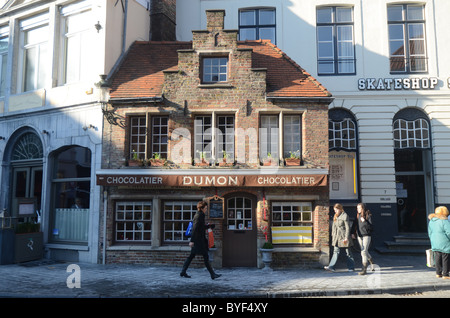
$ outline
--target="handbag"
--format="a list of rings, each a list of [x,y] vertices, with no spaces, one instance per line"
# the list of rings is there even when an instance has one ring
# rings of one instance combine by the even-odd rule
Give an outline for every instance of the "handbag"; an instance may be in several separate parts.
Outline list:
[[[190,221],[187,228],[185,232],[185,236],[187,237],[191,237],[192,233],[193,222],[191,221]]]
[[[435,262],[434,251],[433,253],[432,249],[427,249],[426,252],[426,263],[427,267],[435,267]]]
[[[208,229],[208,248],[210,248],[214,247],[215,243],[214,242],[214,238],[213,234],[212,229]]]

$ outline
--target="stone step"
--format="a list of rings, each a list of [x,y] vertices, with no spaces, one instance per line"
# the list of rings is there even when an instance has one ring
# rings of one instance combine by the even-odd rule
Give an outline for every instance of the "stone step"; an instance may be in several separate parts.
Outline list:
[[[378,253],[388,255],[415,255],[413,256],[423,255],[425,259],[425,249],[391,249],[384,247],[375,247],[375,249]]]
[[[379,252],[383,254],[400,255],[425,255],[425,250],[430,248],[431,244],[427,234],[425,233],[408,233],[404,234],[400,234],[393,237],[395,241],[385,241],[383,246],[374,248]]]

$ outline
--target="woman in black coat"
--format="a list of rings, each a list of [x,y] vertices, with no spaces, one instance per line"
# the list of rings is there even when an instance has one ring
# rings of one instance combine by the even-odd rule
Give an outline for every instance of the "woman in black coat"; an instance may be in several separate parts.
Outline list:
[[[202,255],[204,260],[205,265],[208,270],[210,274],[212,279],[220,277],[221,275],[214,272],[209,261],[208,250],[208,242],[205,235],[207,230],[205,222],[205,212],[207,209],[207,203],[204,201],[200,201],[197,205],[197,212],[193,220],[192,234],[189,245],[191,248],[191,253],[187,258],[183,266],[180,276],[188,278],[192,277],[186,273],[186,272],[193,258],[197,255]]]

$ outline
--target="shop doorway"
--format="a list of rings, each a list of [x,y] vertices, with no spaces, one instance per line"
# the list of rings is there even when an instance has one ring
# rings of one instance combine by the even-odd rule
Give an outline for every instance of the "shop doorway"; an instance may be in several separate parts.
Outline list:
[[[428,117],[424,112],[418,109],[409,107],[399,111],[394,117],[393,125],[394,141],[394,153],[396,184],[398,228],[399,232],[427,233],[427,216],[434,211],[433,188],[433,178],[430,124]]]
[[[225,218],[223,249],[223,267],[257,267],[257,233],[255,212],[256,210],[256,198],[249,194],[238,194],[225,199],[225,210],[226,214]]]
[[[433,211],[432,197],[431,166],[431,150],[408,149],[408,150],[395,150],[396,176],[397,209],[399,232],[427,233],[427,215]]]

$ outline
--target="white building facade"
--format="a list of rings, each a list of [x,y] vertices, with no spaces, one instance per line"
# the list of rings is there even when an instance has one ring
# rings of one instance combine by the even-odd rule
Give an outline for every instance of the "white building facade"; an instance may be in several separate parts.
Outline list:
[[[99,229],[101,229],[100,188],[95,182],[95,173],[101,163],[103,118],[100,74],[109,74],[131,43],[137,39],[148,40],[150,27],[149,1],[121,1],[95,0],[73,1],[23,1],[2,1],[0,12],[0,57],[1,61],[0,118],[0,157],[1,163],[0,208],[4,216],[12,218],[13,225],[25,223],[39,223],[46,257],[61,260],[98,263],[100,256]]]
[[[269,39],[307,70],[333,94],[334,99],[329,108],[330,205],[342,203],[351,217],[355,217],[356,203],[363,202],[372,211],[375,225],[374,239],[376,246],[400,233],[426,233],[428,215],[439,205],[450,207],[450,62],[448,56],[450,37],[446,31],[450,28],[450,20],[446,17],[450,9],[450,2],[446,0],[401,1],[379,0],[305,0],[225,0],[190,0],[177,2],[177,40],[192,40],[191,30],[205,29],[206,21],[203,12],[210,9],[222,9],[226,10],[225,29],[239,29],[240,40]]]

